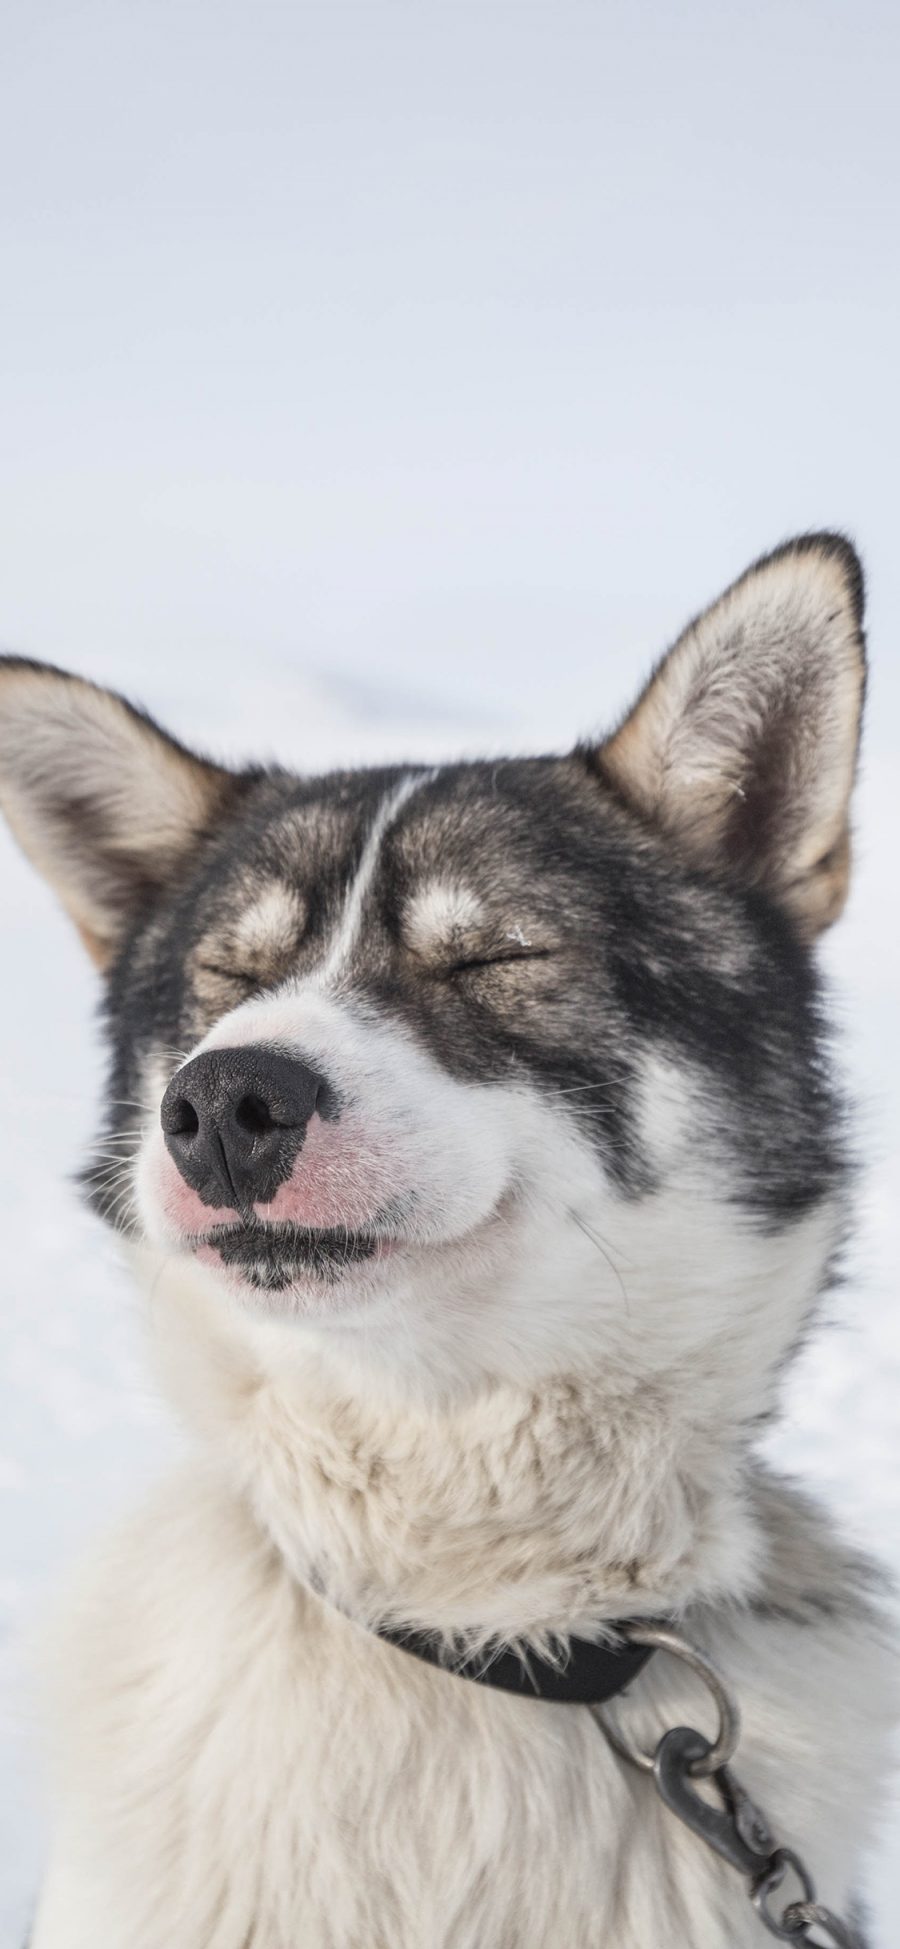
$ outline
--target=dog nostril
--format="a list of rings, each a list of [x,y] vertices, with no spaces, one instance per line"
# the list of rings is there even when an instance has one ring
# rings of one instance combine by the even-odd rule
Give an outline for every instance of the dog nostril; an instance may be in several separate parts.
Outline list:
[[[249,1091],[239,1101],[235,1109],[235,1119],[241,1129],[252,1135],[265,1134],[275,1126],[275,1120],[272,1116],[270,1108],[263,1098]]]
[[[185,1097],[179,1097],[166,1106],[164,1125],[167,1135],[196,1136],[199,1130],[199,1118],[193,1104]]]

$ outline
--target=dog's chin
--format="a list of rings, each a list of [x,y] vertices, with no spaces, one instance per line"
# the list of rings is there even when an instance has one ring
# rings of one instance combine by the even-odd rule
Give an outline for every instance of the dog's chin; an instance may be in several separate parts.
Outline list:
[[[340,1227],[308,1228],[293,1225],[269,1223],[219,1226],[192,1247],[191,1254],[197,1262],[220,1275],[232,1293],[255,1310],[278,1313],[323,1311],[331,1313],[353,1303],[378,1283],[376,1275],[384,1262],[403,1249],[400,1240],[377,1233]]]
[[[415,1274],[438,1257],[462,1269],[473,1254],[481,1261],[489,1235],[499,1234],[509,1213],[510,1197],[506,1194],[494,1209],[461,1234],[414,1240],[379,1230],[354,1230],[342,1227],[310,1228],[274,1223],[219,1226],[186,1247],[190,1257],[222,1280],[230,1295],[252,1311],[269,1315],[328,1318],[346,1314],[389,1296],[398,1278]]]

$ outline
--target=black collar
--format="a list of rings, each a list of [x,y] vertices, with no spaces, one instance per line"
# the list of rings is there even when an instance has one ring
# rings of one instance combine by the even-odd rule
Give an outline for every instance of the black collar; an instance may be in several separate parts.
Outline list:
[[[598,1705],[620,1693],[635,1678],[652,1655],[652,1646],[625,1641],[615,1646],[600,1645],[580,1638],[568,1638],[566,1660],[556,1664],[530,1651],[526,1659],[511,1651],[490,1652],[459,1662],[447,1663],[432,1633],[384,1628],[377,1631],[378,1638],[452,1675],[527,1698],[549,1702]]]

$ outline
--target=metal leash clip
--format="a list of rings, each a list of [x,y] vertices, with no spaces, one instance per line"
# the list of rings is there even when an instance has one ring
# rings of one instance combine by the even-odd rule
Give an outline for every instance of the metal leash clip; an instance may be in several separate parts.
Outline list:
[[[763,1925],[772,1937],[796,1944],[816,1945],[818,1949],[863,1949],[855,1932],[817,1900],[814,1882],[795,1851],[776,1844],[764,1817],[729,1766],[740,1736],[740,1709],[718,1670],[706,1656],[671,1629],[646,1625],[629,1625],[623,1628],[629,1639],[667,1651],[689,1665],[705,1682],[717,1705],[720,1729],[712,1743],[693,1727],[676,1727],[662,1735],[652,1755],[633,1745],[609,1719],[604,1707],[593,1708],[595,1717],[618,1756],[652,1775],[658,1794],[673,1814],[749,1882],[748,1895]],[[800,1895],[781,1907],[782,1886],[791,1873],[799,1883]],[[702,1797],[695,1782],[706,1779],[717,1795],[717,1803]]]

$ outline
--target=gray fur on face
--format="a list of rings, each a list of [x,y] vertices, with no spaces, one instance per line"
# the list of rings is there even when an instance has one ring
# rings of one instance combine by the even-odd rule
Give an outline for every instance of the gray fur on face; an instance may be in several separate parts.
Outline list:
[[[692,1140],[733,1201],[762,1225],[784,1223],[832,1193],[844,1167],[841,1121],[825,1062],[817,985],[805,942],[839,906],[847,872],[847,804],[854,771],[863,670],[859,566],[847,544],[827,536],[805,538],[765,558],[681,636],[614,737],[570,756],[444,767],[437,772],[354,772],[305,781],[277,771],[231,774],[191,755],[118,699],[59,673],[9,660],[0,670],[0,789],[22,841],[59,887],[95,953],[108,964],[107,1014],[113,1047],[109,1125],[117,1135],[140,1135],[120,1101],[135,1098],[244,1000],[333,974],[341,993],[403,1027],[454,1078],[536,1090],[576,1121],[622,1195],[639,1198],[655,1183],[655,1166],[642,1133],[639,1078],[654,1053],[680,1070],[703,1111]],[[97,1202],[112,1217],[126,1215],[89,1171]],[[360,905],[346,942],[348,900]]]
[[[449,767],[419,785],[381,840],[360,918],[332,984],[344,996],[402,1025],[455,1078],[533,1088],[566,1106],[624,1192],[637,1196],[653,1182],[654,1166],[641,1137],[637,1083],[646,1057],[656,1051],[684,1068],[706,1103],[705,1131],[697,1135],[743,1205],[766,1223],[805,1209],[832,1188],[842,1169],[841,1124],[823,1060],[817,986],[809,956],[786,921],[765,901],[690,868],[601,787],[581,758]],[[270,775],[251,788],[232,827],[210,846],[201,872],[154,914],[112,976],[109,1012],[118,1055],[113,1094],[135,1097],[141,1068],[160,1048],[185,1051],[245,999],[318,979],[330,955],[372,822],[398,780],[362,776],[351,813],[345,779],[303,783]]]

